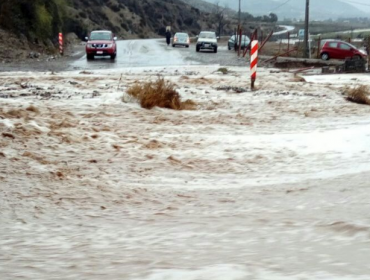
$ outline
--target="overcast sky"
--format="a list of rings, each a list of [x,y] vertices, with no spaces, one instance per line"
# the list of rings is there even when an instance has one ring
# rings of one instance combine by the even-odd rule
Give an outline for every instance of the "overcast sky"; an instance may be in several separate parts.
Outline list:
[[[370,1],[368,0],[342,0],[340,1],[345,2],[351,4],[355,6],[361,10],[370,12]],[[366,4],[367,5],[355,4],[358,3]]]

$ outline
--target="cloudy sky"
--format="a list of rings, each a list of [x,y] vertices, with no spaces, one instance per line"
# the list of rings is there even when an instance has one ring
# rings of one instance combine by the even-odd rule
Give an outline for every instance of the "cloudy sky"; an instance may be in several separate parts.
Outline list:
[[[351,4],[364,11],[370,12],[370,1],[368,0],[342,0],[340,1],[345,2]]]

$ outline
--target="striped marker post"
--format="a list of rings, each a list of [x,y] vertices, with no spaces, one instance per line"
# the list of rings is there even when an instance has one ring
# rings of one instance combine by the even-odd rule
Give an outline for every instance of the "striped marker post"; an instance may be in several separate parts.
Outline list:
[[[259,48],[258,40],[253,40],[251,44],[251,60],[250,64],[251,76],[251,89],[253,90],[257,75],[258,54],[258,46]]]
[[[64,54],[63,43],[63,34],[61,33],[59,33],[59,51],[62,56]]]

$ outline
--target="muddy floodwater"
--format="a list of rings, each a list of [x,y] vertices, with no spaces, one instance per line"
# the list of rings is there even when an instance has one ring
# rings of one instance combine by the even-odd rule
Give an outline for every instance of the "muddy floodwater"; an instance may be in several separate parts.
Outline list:
[[[24,279],[31,280],[67,279],[92,280],[215,280],[273,279],[282,280],[370,280],[370,149],[370,107],[347,102],[341,94],[343,87],[369,83],[368,75],[296,78],[291,73],[278,70],[260,69],[256,92],[249,92],[249,81],[242,66],[229,68],[227,74],[220,73],[217,66],[176,66],[53,73],[0,73],[0,280]],[[175,111],[156,108],[147,111],[125,93],[132,84],[156,80],[158,74],[174,83],[183,100],[191,99],[197,104],[195,110]],[[238,92],[229,87],[239,85]]]

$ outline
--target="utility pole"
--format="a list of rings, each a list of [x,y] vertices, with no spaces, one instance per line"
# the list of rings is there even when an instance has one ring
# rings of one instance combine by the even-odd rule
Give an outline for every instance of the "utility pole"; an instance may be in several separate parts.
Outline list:
[[[304,54],[305,58],[309,58],[310,57],[309,40],[309,22],[310,4],[309,0],[306,0],[306,4],[305,19],[305,25],[304,42],[304,48],[305,46]]]
[[[238,25],[240,29],[241,21],[241,0],[239,0],[239,4],[238,17]]]

